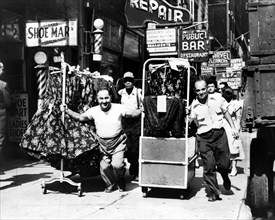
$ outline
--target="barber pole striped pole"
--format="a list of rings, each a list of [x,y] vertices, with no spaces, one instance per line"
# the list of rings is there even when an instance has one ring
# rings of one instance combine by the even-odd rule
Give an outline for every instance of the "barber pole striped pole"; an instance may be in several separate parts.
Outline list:
[[[93,60],[96,61],[101,61],[102,59],[101,51],[102,47],[102,41],[103,35],[103,31],[99,29],[97,29],[93,32],[94,34],[94,47]]]
[[[100,30],[96,30],[94,33],[94,52],[95,54],[99,54],[101,52],[102,42],[102,31]]]
[[[47,68],[39,68],[37,72],[37,83],[38,95],[38,99],[43,99],[46,91],[47,74]]]

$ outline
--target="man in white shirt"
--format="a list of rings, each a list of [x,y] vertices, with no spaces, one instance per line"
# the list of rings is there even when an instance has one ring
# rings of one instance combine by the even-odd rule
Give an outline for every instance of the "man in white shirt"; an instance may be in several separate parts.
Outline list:
[[[121,98],[121,104],[125,106],[129,115],[123,118],[123,129],[127,136],[127,141],[126,145],[127,151],[126,150],[127,158],[128,162],[130,163],[129,172],[131,176],[133,181],[138,181],[139,167],[138,161],[139,155],[139,140],[141,133],[141,122],[142,102],[142,98],[141,89],[134,86],[134,76],[132,72],[126,72],[123,77],[123,81],[125,88],[117,91]]]
[[[218,94],[208,94],[206,82],[203,80],[199,80],[195,82],[195,86],[197,97],[191,104],[190,109],[190,116],[189,114],[190,122],[194,119],[198,127],[197,134],[198,148],[203,163],[204,171],[203,177],[205,182],[209,186],[212,193],[208,200],[211,202],[222,199],[219,196],[221,193],[217,182],[216,171],[220,173],[223,179],[223,185],[226,190],[230,190],[231,186],[230,180],[228,176],[230,169],[230,153],[226,133],[223,127],[223,117],[227,120],[231,127],[233,136],[237,137],[238,135],[231,117],[227,111],[228,104],[225,99]]]
[[[122,117],[126,116],[126,107],[120,104],[111,103],[111,96],[108,88],[104,87],[99,89],[97,93],[97,98],[99,105],[93,107],[89,109],[85,112],[81,114],[65,108],[61,106],[61,110],[64,111],[72,117],[81,121],[85,121],[94,120],[99,143],[100,145],[100,150],[102,158],[100,162],[100,170],[101,176],[104,181],[106,185],[105,192],[107,193],[112,192],[115,188],[116,185],[120,191],[124,191],[126,186],[124,177],[126,170],[124,158],[124,154],[126,149],[126,140],[127,138],[122,129]]]

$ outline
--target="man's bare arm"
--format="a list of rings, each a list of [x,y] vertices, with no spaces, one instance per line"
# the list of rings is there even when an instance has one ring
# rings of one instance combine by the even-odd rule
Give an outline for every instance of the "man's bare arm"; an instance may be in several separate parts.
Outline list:
[[[72,111],[72,110],[67,108],[67,105],[62,106],[61,104],[60,108],[62,112],[64,111],[73,118],[82,122],[89,121],[90,119],[86,116],[82,114],[77,113],[77,112]]]

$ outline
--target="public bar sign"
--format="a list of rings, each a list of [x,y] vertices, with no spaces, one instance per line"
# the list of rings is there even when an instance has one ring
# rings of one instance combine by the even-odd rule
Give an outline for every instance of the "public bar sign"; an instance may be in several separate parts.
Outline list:
[[[45,46],[43,47],[62,46],[77,46],[77,20],[75,19],[73,20],[56,20],[34,21],[27,21],[25,29],[26,37],[25,35],[26,43],[27,47]]]
[[[181,50],[180,57],[195,62],[206,62],[208,59],[209,50],[209,46],[208,31],[206,30],[183,30],[181,33]]]
[[[162,29],[147,29],[146,32],[146,37],[147,51],[148,51],[150,55],[177,55],[177,33],[176,35],[177,30],[174,28],[166,28]]]
[[[213,57],[208,60],[208,66],[215,67],[230,67],[231,63],[231,52],[229,51],[215,51],[213,55]]]
[[[170,5],[169,3],[164,0],[126,0],[125,13],[128,25],[131,28],[139,28],[143,27],[147,22],[151,22],[159,24],[177,23],[186,24],[191,23],[191,16],[190,12],[186,8],[175,6]]]

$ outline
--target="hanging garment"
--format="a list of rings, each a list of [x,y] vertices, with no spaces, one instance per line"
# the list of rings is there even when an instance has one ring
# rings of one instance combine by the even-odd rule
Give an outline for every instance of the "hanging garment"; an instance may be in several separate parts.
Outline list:
[[[164,66],[164,67],[159,69],[155,71],[149,72],[147,74],[147,84],[146,95],[160,95],[175,96],[182,99],[187,97],[186,96],[185,92],[187,76],[185,69],[181,69],[180,71],[176,71],[172,70],[169,68]]]
[[[182,103],[179,98],[174,97],[170,97],[166,99],[167,103],[167,111],[164,113],[157,113],[157,98],[149,96],[144,96],[144,111],[145,115],[144,122],[144,136],[161,137],[183,137],[183,111],[179,111],[183,108]]]
[[[60,110],[60,106],[62,102],[62,77],[61,73],[50,74],[47,83],[47,91],[42,104],[32,118],[21,140],[20,145],[25,150],[31,155],[37,158],[48,160],[55,168],[60,168],[59,162],[61,157],[64,158],[64,168],[76,171],[84,167],[94,166],[98,164],[99,156],[98,142],[95,135],[93,122],[80,122],[65,114],[65,119],[63,124],[62,119],[62,113]],[[101,78],[94,78],[86,75],[72,74],[68,74],[66,81],[66,103],[71,109],[80,113],[97,104],[96,99],[96,90],[101,86],[111,86],[109,82]]]

